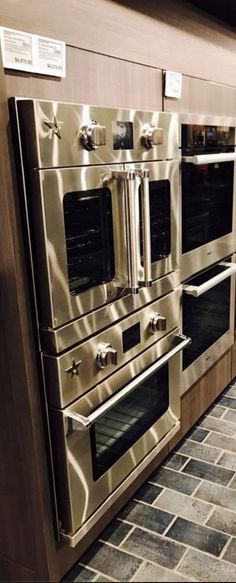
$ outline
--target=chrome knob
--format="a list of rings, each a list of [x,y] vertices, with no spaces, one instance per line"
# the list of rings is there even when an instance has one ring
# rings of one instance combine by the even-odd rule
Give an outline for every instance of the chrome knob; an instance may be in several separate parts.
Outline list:
[[[101,343],[98,347],[98,351],[96,359],[98,367],[102,369],[110,365],[116,365],[117,363],[117,350],[114,349],[111,345],[112,344],[105,343]]]
[[[106,145],[106,126],[101,126],[97,121],[91,120],[88,125],[81,127],[79,137],[80,142],[85,149],[89,151],[95,150],[102,145]]]
[[[154,334],[155,333],[158,331],[165,331],[166,329],[166,318],[162,316],[158,313],[154,313],[152,317],[151,318],[149,325],[149,331]]]
[[[164,129],[155,127],[153,123],[148,123],[143,126],[142,130],[141,139],[142,144],[148,149],[150,149],[155,145],[159,145],[163,144],[163,130]]]

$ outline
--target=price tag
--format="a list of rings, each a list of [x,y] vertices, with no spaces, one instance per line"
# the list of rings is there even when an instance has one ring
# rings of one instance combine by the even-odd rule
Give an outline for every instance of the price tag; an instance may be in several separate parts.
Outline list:
[[[61,41],[12,29],[0,27],[0,35],[3,64],[4,68],[8,68],[46,75],[62,77],[66,77],[66,56],[65,43]]]
[[[177,72],[169,71],[165,71],[165,90],[164,95],[167,97],[177,98],[177,99],[181,98],[182,86],[182,74]]]
[[[38,71],[43,74],[47,74],[65,77],[65,43],[63,42],[52,39],[46,37],[36,36],[35,39],[35,65]]]
[[[33,65],[33,39],[31,34],[23,32],[5,28],[1,28],[1,42],[2,52],[3,66],[6,68],[17,69],[27,71],[32,71]]]

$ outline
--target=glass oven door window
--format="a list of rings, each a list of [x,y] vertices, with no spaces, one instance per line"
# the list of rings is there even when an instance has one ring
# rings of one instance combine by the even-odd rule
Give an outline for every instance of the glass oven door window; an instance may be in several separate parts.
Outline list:
[[[129,396],[125,398],[95,422],[90,430],[93,472],[94,480],[98,480],[123,454],[129,450],[132,446],[169,408],[169,385],[168,362],[138,386]]]
[[[150,222],[151,244],[151,261],[154,262],[162,259],[168,257],[171,251],[171,214],[170,191],[170,181],[166,179],[164,180],[152,181],[149,183],[150,209]],[[142,221],[141,223],[141,258],[143,254],[143,247],[142,242],[143,238],[142,231]],[[140,217],[141,215],[141,204],[140,206]]]
[[[182,163],[182,253],[188,252],[232,232],[233,187],[234,162],[222,162],[215,164],[207,164],[196,166],[190,163]]]
[[[63,202],[66,245],[69,288],[71,294],[77,294],[102,283],[106,283],[112,280],[114,276],[114,261],[111,195],[109,188],[100,188],[91,190],[78,192],[72,192],[65,194]]]
[[[183,294],[183,333],[191,337],[192,342],[187,348],[183,350],[183,369],[185,369],[227,332],[230,326],[230,286],[231,280],[229,276],[228,278],[218,284],[203,294],[198,297]],[[210,278],[218,274],[223,269],[219,266],[212,268],[203,274],[193,278],[187,282],[190,285],[200,285]]]

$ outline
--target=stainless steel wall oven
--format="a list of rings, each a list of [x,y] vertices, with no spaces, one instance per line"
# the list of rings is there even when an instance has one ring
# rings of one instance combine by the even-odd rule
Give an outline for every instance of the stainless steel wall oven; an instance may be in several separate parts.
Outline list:
[[[182,356],[182,368],[183,372],[181,382],[181,392],[183,393],[190,387],[233,345],[234,339],[235,304],[235,277],[236,267],[232,256],[194,275],[183,284],[182,313],[182,325],[184,334],[189,334],[192,340],[191,345],[184,350]]]
[[[180,122],[182,157],[181,188],[182,193],[181,202],[182,244],[180,265],[182,282],[193,274],[234,252],[236,247],[236,171],[235,132],[236,120],[233,119],[194,115],[180,115]]]
[[[174,114],[103,108],[72,104],[14,98],[11,102],[12,117],[17,127],[26,220],[31,257],[31,275],[34,282],[41,357],[48,407],[59,520],[59,536],[74,546],[170,439],[179,429],[181,352],[189,343],[189,339],[180,333],[179,222],[179,159],[177,118]]]

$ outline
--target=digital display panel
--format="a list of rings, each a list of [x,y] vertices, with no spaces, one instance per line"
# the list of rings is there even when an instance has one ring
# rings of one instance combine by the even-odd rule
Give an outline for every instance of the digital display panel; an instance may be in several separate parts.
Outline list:
[[[115,150],[122,150],[133,149],[133,123],[131,122],[116,121],[112,123],[113,146],[114,151]]]
[[[137,323],[123,332],[122,336],[123,342],[123,350],[124,354],[126,352],[135,346],[140,343],[140,323]]]

